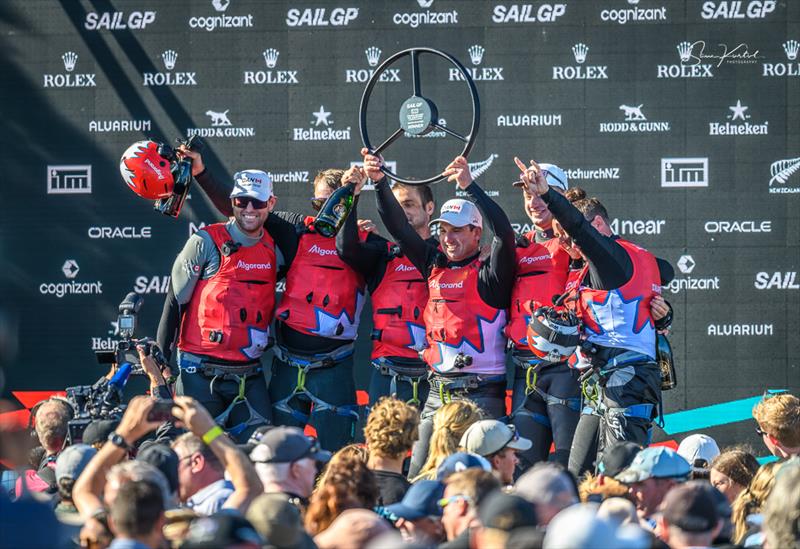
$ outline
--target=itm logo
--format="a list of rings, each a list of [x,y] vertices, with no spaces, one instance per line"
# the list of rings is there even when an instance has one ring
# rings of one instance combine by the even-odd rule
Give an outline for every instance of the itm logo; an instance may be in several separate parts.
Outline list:
[[[737,104],[729,107],[731,114],[725,117],[732,122],[723,123],[709,122],[709,135],[713,136],[726,135],[768,135],[769,124],[767,120],[761,124],[752,124],[747,120],[751,118],[751,114],[745,114],[749,107],[744,105],[737,98]],[[739,124],[732,124],[738,120],[742,122]]]
[[[769,182],[770,187],[769,192],[772,194],[795,194],[800,193],[800,187],[788,187],[774,186],[772,184],[785,185],[791,176],[800,169],[800,157],[796,158],[779,160],[770,165],[771,178]]]
[[[316,141],[339,140],[349,140],[351,135],[351,129],[348,125],[347,129],[339,130],[330,127],[335,123],[330,118],[332,113],[325,110],[324,106],[320,105],[319,111],[311,113],[315,119],[309,123],[313,127],[303,128],[293,128],[293,134],[292,139],[296,141]],[[322,125],[325,129],[315,129]]]
[[[253,71],[247,70],[243,72],[244,80],[244,84],[252,84],[267,85],[276,84],[283,85],[298,84],[298,71],[294,70],[273,70],[277,66],[280,53],[276,48],[267,48],[262,53],[262,57],[268,70],[261,70]]]
[[[195,135],[202,137],[255,137],[255,129],[251,127],[237,127],[233,126],[228,116],[229,108],[223,111],[209,110],[204,113],[210,120],[210,127],[200,128],[187,128],[187,136],[191,137]]]
[[[43,74],[43,88],[67,88],[96,87],[96,76],[94,73],[78,74],[72,74],[79,58],[78,54],[72,51],[68,51],[62,54],[61,58],[66,74]]]
[[[795,77],[800,76],[800,63],[791,63],[797,59],[800,52],[800,44],[797,40],[791,39],[782,44],[787,59],[790,63],[763,63],[762,76],[766,77],[771,76],[777,77],[790,76]]]
[[[169,49],[164,51],[160,54],[160,58],[167,72],[147,72],[143,73],[143,86],[149,87],[168,86],[197,86],[196,72],[170,72],[175,68],[179,55],[175,50]]]
[[[668,284],[667,288],[674,294],[682,290],[719,290],[719,277],[700,278],[696,278],[689,276],[685,276],[681,278],[676,277]],[[692,256],[688,254],[680,255],[680,257],[676,263],[680,272],[684,275],[688,275],[694,272],[697,265]]]
[[[374,75],[374,69],[345,69],[345,83],[365,83]],[[378,81],[383,82],[396,83],[401,82],[399,68],[393,68],[389,67],[383,71],[379,77]],[[369,67],[376,67],[379,63],[382,52],[378,47],[370,46],[364,51]]]
[[[712,78],[714,75],[712,71],[713,65],[700,63],[701,58],[693,54],[694,49],[699,43],[701,51],[704,46],[704,42],[700,41],[692,43],[684,41],[677,44],[676,48],[679,56],[680,64],[664,65],[657,65],[657,78]]]
[[[709,180],[708,175],[708,157],[698,158],[661,158],[661,187],[708,187]]]
[[[583,66],[586,60],[590,48],[585,43],[576,43],[571,49],[574,59],[578,66],[553,66],[552,80],[584,80],[607,79],[607,66]]]
[[[47,165],[47,194],[91,194],[92,190],[92,165]]]
[[[504,81],[503,67],[487,67],[485,66],[480,68],[474,67],[465,68],[475,81]],[[476,44],[468,48],[467,51],[471,61],[476,66],[481,64],[486,50],[483,46]],[[463,81],[464,77],[457,68],[453,67],[449,69],[449,81]]]

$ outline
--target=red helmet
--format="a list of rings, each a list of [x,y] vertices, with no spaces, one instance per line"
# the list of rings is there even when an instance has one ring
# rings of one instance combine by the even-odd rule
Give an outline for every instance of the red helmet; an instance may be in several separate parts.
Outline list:
[[[575,351],[580,342],[580,325],[579,320],[575,314],[565,309],[558,309],[554,307],[539,307],[533,313],[527,328],[527,341],[530,349],[535,356],[547,362],[555,363],[567,360]]]
[[[154,200],[168,197],[173,193],[174,181],[172,170],[173,166],[171,161],[160,154],[161,145],[153,141],[139,141],[130,146],[123,154],[120,163],[120,172],[125,183],[137,194],[145,198]]]

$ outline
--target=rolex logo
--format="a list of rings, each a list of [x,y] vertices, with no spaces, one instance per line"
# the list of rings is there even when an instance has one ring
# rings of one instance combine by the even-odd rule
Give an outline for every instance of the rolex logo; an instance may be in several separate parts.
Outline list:
[[[378,48],[373,46],[366,49],[365,52],[369,66],[374,67],[378,65],[382,51]]]
[[[800,48],[800,43],[796,40],[788,40],[783,44],[783,48],[786,54],[788,60],[793,61],[797,59]]]
[[[74,52],[69,51],[62,54],[62,59],[64,67],[67,72],[71,72],[74,70],[78,57],[78,55]]]
[[[587,54],[589,50],[588,46],[582,43],[576,43],[572,48],[572,50],[575,60],[578,64],[582,64],[585,62]]]
[[[688,62],[690,60],[692,51],[692,44],[687,41],[683,41],[677,45],[677,49],[679,53],[680,59],[682,63]]]
[[[178,55],[174,50],[165,50],[161,55],[166,70],[173,70],[175,66]]]
[[[279,51],[270,47],[269,49],[264,50],[263,55],[267,68],[271,69],[276,66],[279,55]]]
[[[468,48],[468,53],[473,64],[474,65],[479,65],[482,61],[483,56],[485,52],[485,48],[479,45],[474,45]]]

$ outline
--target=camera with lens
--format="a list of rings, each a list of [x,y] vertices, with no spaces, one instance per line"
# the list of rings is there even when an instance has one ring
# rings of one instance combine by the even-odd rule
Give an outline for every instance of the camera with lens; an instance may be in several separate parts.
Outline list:
[[[465,354],[461,352],[456,355],[454,362],[454,367],[460,369],[470,366],[473,362],[473,358],[469,355]]]
[[[132,375],[139,375],[144,373],[141,365],[137,346],[143,346],[145,356],[152,356],[159,366],[165,366],[167,361],[161,349],[153,339],[147,337],[137,339],[133,337],[136,330],[138,313],[144,301],[141,295],[130,291],[119,305],[118,309],[117,326],[121,340],[118,343],[115,351],[96,351],[98,362],[102,364],[113,363],[120,365],[127,363],[133,366]]]

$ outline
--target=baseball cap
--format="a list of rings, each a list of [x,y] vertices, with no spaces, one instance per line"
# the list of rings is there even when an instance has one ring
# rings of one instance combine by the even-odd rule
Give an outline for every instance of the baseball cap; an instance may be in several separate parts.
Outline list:
[[[119,421],[115,420],[97,420],[90,423],[85,429],[82,436],[83,443],[91,445],[98,443],[105,443],[110,433],[114,431],[119,424]]]
[[[480,468],[490,473],[492,469],[491,463],[482,456],[465,452],[457,452],[447,457],[439,466],[437,470],[437,480],[443,481],[451,474],[463,471],[470,468]]]
[[[514,493],[535,504],[552,504],[556,502],[564,506],[579,502],[575,484],[570,475],[564,468],[551,462],[540,462],[525,472],[516,482],[514,486]]]
[[[617,547],[615,533],[616,525],[597,516],[597,504],[575,504],[560,511],[552,520],[547,527],[543,545],[544,549]]]
[[[708,532],[715,527],[720,518],[716,505],[710,494],[700,486],[697,481],[683,484],[675,487],[668,492],[662,503],[662,515],[669,524],[677,527],[686,532]]]
[[[165,444],[149,441],[147,441],[140,446],[140,448],[135,460],[151,464],[164,474],[171,492],[174,493],[178,490],[178,471],[179,459],[175,451]]]
[[[57,482],[64,478],[77,479],[88,463],[97,452],[97,450],[88,444],[76,444],[68,447],[59,454],[56,463],[55,477]]]
[[[473,225],[478,227],[482,227],[482,216],[476,205],[468,200],[460,199],[452,199],[445,202],[440,209],[440,216],[430,222],[430,224],[444,222],[456,227],[463,227],[469,225]]]
[[[442,516],[442,508],[438,505],[438,501],[442,499],[445,487],[442,482],[435,480],[421,480],[412,485],[405,494],[401,502],[390,505],[385,508],[387,512],[401,518],[408,520],[416,520],[428,516]]]
[[[252,451],[258,444],[265,433],[275,427],[271,425],[266,425],[256,429],[250,436],[247,442],[243,444],[237,444],[237,447],[241,450],[246,454],[249,455]]]
[[[505,493],[499,490],[488,495],[479,505],[478,516],[482,525],[486,528],[499,529],[507,532],[521,527],[537,526],[537,519],[533,504],[519,496]]]
[[[649,478],[664,478],[687,479],[691,471],[691,467],[687,461],[672,449],[662,446],[656,446],[647,448],[638,453],[628,468],[615,476],[616,480],[624,484],[631,484],[643,481]]]
[[[315,438],[307,436],[298,427],[280,426],[268,430],[262,436],[260,441],[250,454],[250,459],[257,463],[284,463],[293,462],[305,458],[309,458],[322,462],[330,461],[331,453],[321,449],[318,442]]]
[[[618,441],[603,451],[602,455],[597,465],[597,472],[608,477],[614,477],[620,473],[630,465],[636,456],[643,448],[639,445],[630,441]]]
[[[227,511],[222,511],[209,516],[196,519],[191,524],[184,542],[180,545],[181,549],[216,549],[238,544],[248,544],[260,546],[264,543],[261,537],[249,521],[240,515]]]
[[[532,443],[529,439],[519,436],[515,428],[495,419],[487,419],[474,422],[464,433],[460,441],[460,446],[469,452],[485,457],[496,453],[507,447],[523,451],[531,448]]]
[[[250,197],[262,201],[267,201],[273,194],[272,180],[268,174],[259,170],[245,170],[237,172],[234,176],[234,188],[229,198],[246,197]]]
[[[693,434],[682,440],[677,450],[678,454],[691,464],[694,470],[700,470],[709,469],[713,459],[720,454],[720,450],[715,440],[709,436],[704,434]],[[703,460],[705,463],[704,467],[702,464]]]
[[[278,549],[299,549],[315,547],[311,538],[304,530],[300,513],[297,507],[291,503],[288,497],[282,493],[266,493],[257,497],[247,510],[246,517],[261,536],[268,541],[269,545]]]
[[[569,187],[568,182],[568,177],[564,171],[556,165],[548,163],[538,163],[540,168],[544,173],[549,186],[554,187],[562,191],[566,191]],[[521,181],[516,181],[513,186],[519,187],[523,185]]]

